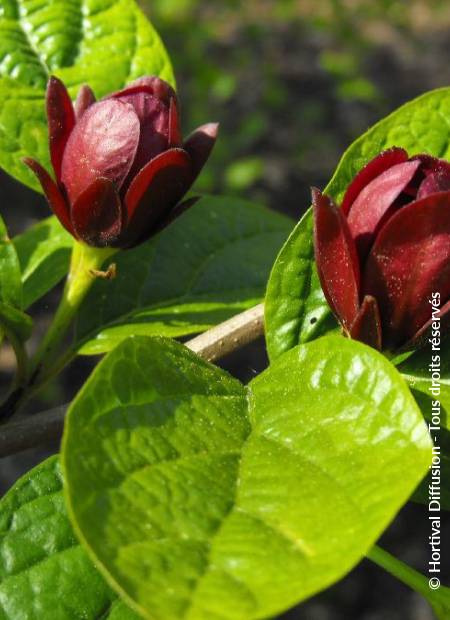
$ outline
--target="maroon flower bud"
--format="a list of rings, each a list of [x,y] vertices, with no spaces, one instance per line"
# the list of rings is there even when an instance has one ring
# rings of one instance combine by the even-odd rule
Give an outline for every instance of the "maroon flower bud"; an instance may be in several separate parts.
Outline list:
[[[53,211],[63,225],[76,239],[95,247],[109,246],[127,248],[142,242],[166,225],[192,203],[178,204],[193,183],[209,156],[217,136],[218,124],[207,124],[197,129],[183,143],[180,130],[178,106],[175,92],[168,84],[156,77],[144,77],[133,82],[126,88],[97,102],[89,87],[82,86],[74,106],[63,83],[55,77],[50,77],[47,90],[47,110],[51,159],[56,183],[38,162],[28,158],[24,160],[37,176]]]
[[[425,155],[409,158],[403,149],[393,148],[379,154],[358,173],[346,191],[341,207],[337,207],[329,197],[313,189],[315,257],[323,290],[329,305],[343,327],[346,334],[377,348],[393,351],[415,347],[424,338],[431,323],[431,297],[439,292],[440,306],[439,318],[450,318],[450,163]]]

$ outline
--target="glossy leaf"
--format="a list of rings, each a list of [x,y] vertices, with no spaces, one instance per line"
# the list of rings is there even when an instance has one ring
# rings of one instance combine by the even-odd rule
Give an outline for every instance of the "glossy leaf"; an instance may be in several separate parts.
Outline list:
[[[279,248],[287,236],[291,226],[290,220],[273,212],[242,200],[224,197],[204,197],[155,238],[132,250],[122,252],[114,257],[117,268],[117,277],[113,280],[97,280],[78,315],[75,347],[81,347],[81,354],[95,354],[108,351],[127,336],[136,334],[178,336],[202,331],[261,301],[270,267]]]
[[[270,359],[275,360],[278,356],[299,344],[310,341],[330,331],[339,329],[337,322],[330,310],[322,290],[314,259],[314,250],[312,242],[313,223],[309,211],[303,217],[290,236],[280,252],[270,275],[265,301],[266,344]]]
[[[58,456],[48,459],[22,477],[0,501],[0,620],[24,620],[30,618],[60,618],[66,620],[97,620],[101,618],[107,620],[137,620],[137,616],[126,606],[108,586],[94,567],[88,556],[76,539],[66,513]]]
[[[31,227],[24,233],[14,238],[14,243],[19,259],[22,271],[23,285],[24,307],[28,307],[50,290],[67,274],[73,240],[71,236],[64,230],[55,217],[49,217]]]
[[[323,299],[313,263],[311,211],[307,211],[280,252],[270,275],[266,298],[266,327],[268,352],[272,361],[298,343],[308,341],[322,334],[324,325],[333,325],[331,313]],[[410,156],[419,153],[428,153],[439,158],[450,159],[450,141],[446,119],[450,118],[450,88],[443,88],[426,93],[401,107],[375,125],[353,143],[344,154],[330,182],[323,191],[340,204],[349,184],[361,168],[381,151],[393,146],[404,147]],[[309,315],[318,320],[311,327]]]
[[[69,410],[63,443],[63,457],[69,513],[77,531],[104,574],[145,617],[153,620],[208,619],[250,620],[274,615],[336,581],[354,566],[370,548],[426,472],[430,458],[430,443],[423,419],[401,376],[384,357],[362,344],[332,336],[292,349],[246,387],[223,371],[203,361],[182,345],[168,339],[137,337],[123,342],[97,367]]]
[[[0,56],[3,60],[0,67],[0,165],[19,180],[36,189],[40,189],[32,174],[20,161],[23,156],[33,156],[50,170],[45,113],[45,85],[50,74],[56,75],[70,86],[70,94],[74,100],[81,85],[88,82],[98,97],[121,88],[134,79],[146,74],[154,74],[174,84],[173,74],[167,54],[157,34],[133,0],[52,0],[22,0],[19,5],[16,1],[0,0]]]
[[[22,308],[23,302],[23,298],[21,274],[21,268],[15,247],[9,238],[6,227],[2,218],[0,216],[0,298],[1,302],[8,304],[17,308]]]

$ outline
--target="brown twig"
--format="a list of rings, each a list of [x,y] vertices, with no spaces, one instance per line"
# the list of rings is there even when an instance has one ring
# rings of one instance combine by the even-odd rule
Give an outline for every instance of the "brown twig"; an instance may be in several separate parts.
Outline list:
[[[248,344],[264,333],[264,316],[263,304],[260,304],[238,315],[186,342],[186,346],[208,361],[215,361]],[[69,405],[61,406],[0,427],[0,458],[40,445],[49,443],[60,438],[63,430],[65,414]]]

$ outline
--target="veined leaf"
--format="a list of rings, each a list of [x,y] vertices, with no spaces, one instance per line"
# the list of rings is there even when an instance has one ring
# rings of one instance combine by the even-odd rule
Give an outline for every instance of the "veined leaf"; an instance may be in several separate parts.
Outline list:
[[[73,240],[71,236],[65,231],[56,218],[52,216],[32,226],[24,233],[14,238],[14,245],[16,249],[22,270],[24,305],[25,309],[49,291],[67,274]]]
[[[249,620],[272,616],[325,588],[348,572],[371,547],[426,472],[430,459],[430,442],[423,418],[400,374],[381,354],[359,343],[331,336],[292,349],[246,387],[223,371],[203,361],[182,345],[162,338],[135,337],[124,341],[97,367],[69,410],[63,443],[63,457],[69,513],[78,534],[110,583],[145,617],[154,620]]]
[[[260,302],[263,296],[270,267],[277,252],[289,233],[291,222],[288,218],[243,200],[229,197],[204,197],[155,238],[130,251],[121,252],[112,259],[117,265],[117,277],[113,280],[97,280],[78,314],[75,347],[83,354],[94,354],[106,352],[130,335],[163,335],[175,337],[202,331]]]
[[[145,74],[157,75],[174,84],[174,79],[169,59],[160,38],[133,0],[20,0],[0,0],[0,134],[0,165],[13,176],[31,187],[40,191],[39,185],[32,174],[20,161],[23,156],[32,156],[50,170],[44,102],[46,82],[50,74],[55,74],[67,84],[74,98],[82,83],[89,83],[98,97],[121,88],[130,81]]]
[[[48,459],[22,477],[0,501],[0,620],[27,620],[33,618],[45,618],[59,620],[100,620],[137,620],[137,616],[128,608],[106,584],[76,539],[66,514],[58,456]]]

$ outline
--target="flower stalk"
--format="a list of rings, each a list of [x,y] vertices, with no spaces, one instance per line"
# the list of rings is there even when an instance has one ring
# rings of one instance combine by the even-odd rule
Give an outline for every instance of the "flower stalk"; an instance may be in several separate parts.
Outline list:
[[[366,557],[379,566],[424,597],[432,607],[438,618],[444,620],[448,619],[450,612],[450,588],[442,586],[435,590],[431,589],[428,579],[422,574],[378,546],[376,544],[369,552]]]
[[[75,242],[73,248],[69,271],[60,303],[52,323],[36,353],[31,360],[30,383],[34,389],[42,386],[42,379],[46,377],[57,359],[57,354],[62,340],[66,334],[82,302],[86,296],[95,280],[96,276],[94,272],[100,269],[105,261],[117,251],[113,248],[94,248],[81,243]]]
[[[98,271],[106,260],[112,256],[117,250],[113,248],[94,248],[81,243],[75,242],[73,247],[71,261],[66,282],[60,302],[53,320],[38,349],[32,358],[28,359],[25,348],[12,334],[8,336],[17,358],[17,373],[13,387],[6,399],[0,407],[0,421],[5,422],[55,375],[60,371],[71,358],[66,355],[58,356],[61,344],[69,329],[80,306],[98,275]],[[60,360],[65,360],[63,365]]]

